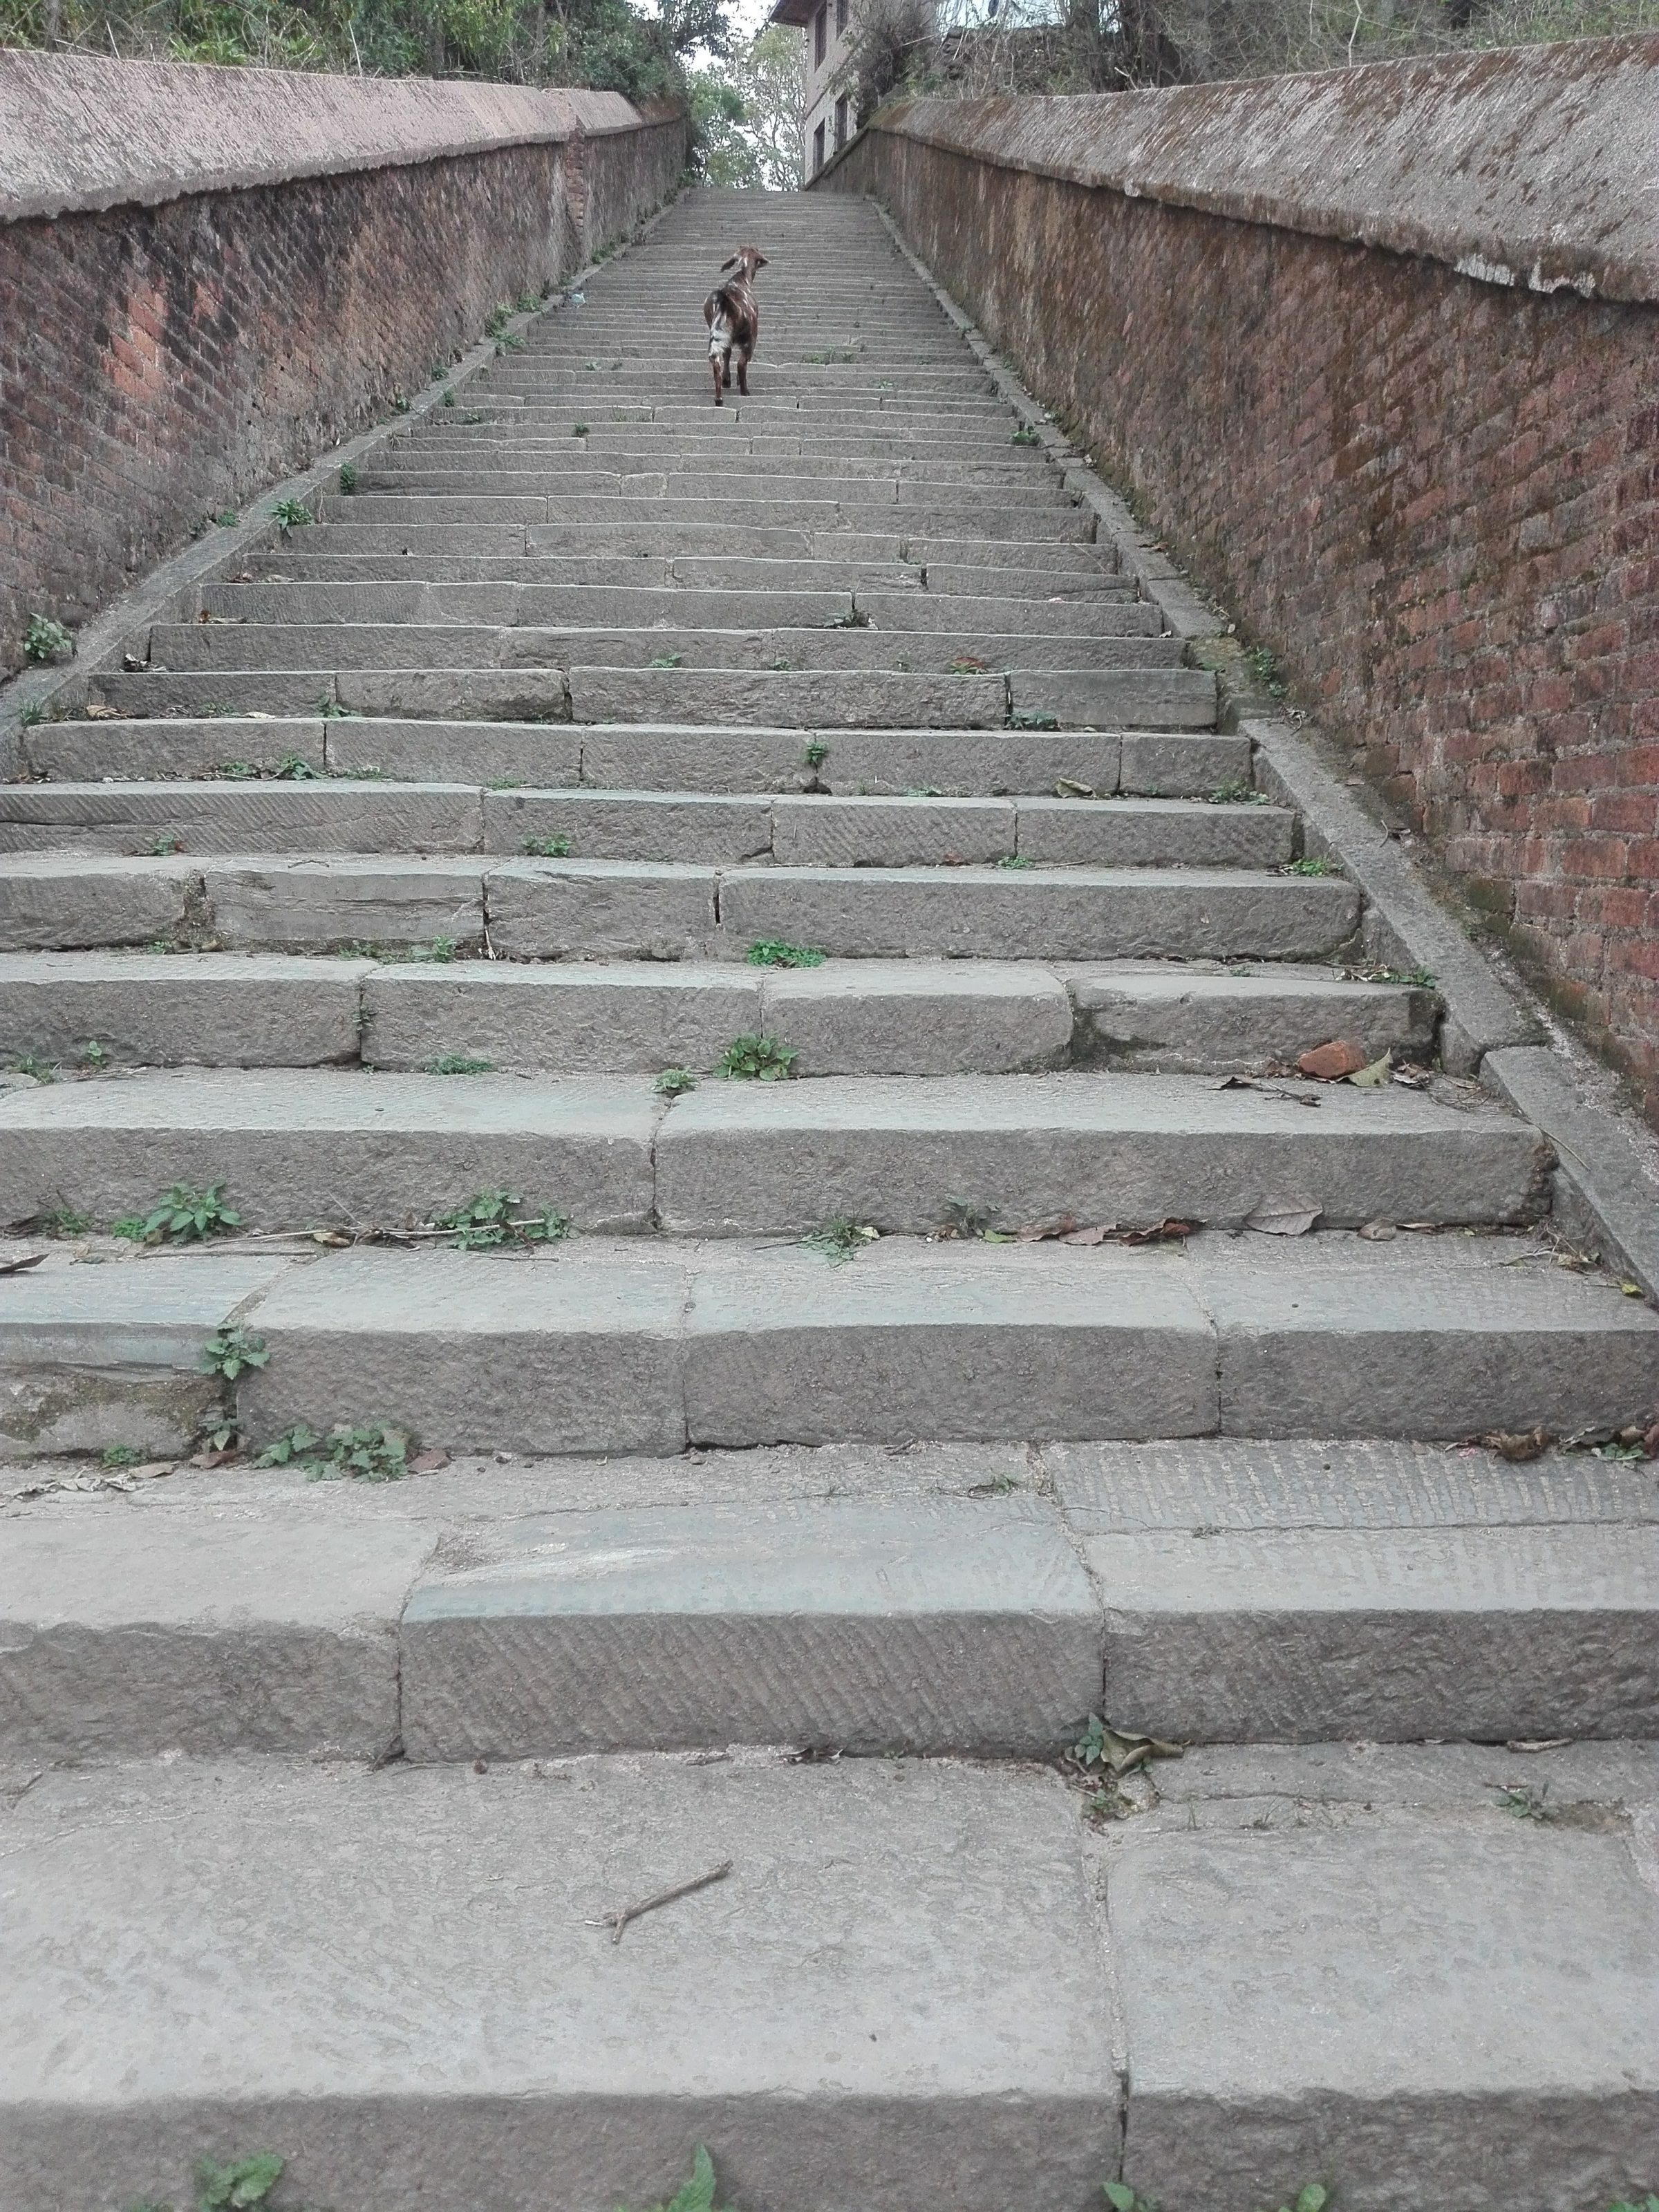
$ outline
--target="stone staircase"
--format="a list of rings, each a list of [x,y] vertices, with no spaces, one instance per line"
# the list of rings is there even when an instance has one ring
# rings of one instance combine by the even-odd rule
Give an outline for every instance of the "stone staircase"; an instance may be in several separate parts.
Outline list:
[[[18,1225],[0,1296],[10,1502],[0,1509],[0,1744],[12,1964],[0,1984],[0,2212],[71,2212],[178,2193],[191,2158],[271,2148],[336,2212],[568,2212],[669,2197],[703,2140],[743,2212],[1084,2212],[1120,2177],[1175,2212],[1238,2212],[1334,2179],[1343,2212],[1593,2212],[1659,2179],[1659,1539],[1651,1463],[1625,1455],[1659,1402],[1659,1320],[1631,1285],[1563,1257],[1544,1138],[1472,1080],[1438,1072],[1434,982],[1368,961],[1359,890],[1314,857],[1216,702],[864,203],[700,193],[294,526],[93,682],[87,714],[26,732],[29,778],[0,788],[0,1045],[27,1073],[0,1095],[0,1219]],[[752,397],[709,407],[698,307],[721,255],[751,234],[769,256]],[[416,1473],[370,1485],[191,1449],[234,1413],[251,1449],[340,1424],[413,1436]],[[220,1186],[235,1231],[187,1247],[111,1237],[170,1185]],[[442,1219],[501,1193],[534,1240],[467,1250]],[[1363,1085],[1302,1079],[1297,1057],[1336,1037],[1363,1048]],[[1515,1464],[1472,1438],[1613,1438]],[[201,1364],[212,1338],[264,1357],[228,1382]],[[605,1917],[720,1869],[620,1928]],[[734,1045],[781,1080],[726,1078]]]

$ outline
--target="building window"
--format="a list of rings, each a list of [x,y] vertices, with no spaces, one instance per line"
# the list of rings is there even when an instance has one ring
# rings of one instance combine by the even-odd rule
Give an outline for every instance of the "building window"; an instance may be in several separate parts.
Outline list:
[[[850,0],[836,0],[836,30],[837,38],[843,36],[848,30],[850,13]]]
[[[845,146],[848,137],[849,98],[845,94],[836,100],[835,108],[835,142],[837,151]]]
[[[814,57],[815,67],[822,67],[826,58],[828,39],[828,8],[827,4],[820,8],[814,20]]]
[[[812,167],[814,174],[822,168],[825,159],[825,125],[821,121],[815,128],[812,143],[813,151]]]

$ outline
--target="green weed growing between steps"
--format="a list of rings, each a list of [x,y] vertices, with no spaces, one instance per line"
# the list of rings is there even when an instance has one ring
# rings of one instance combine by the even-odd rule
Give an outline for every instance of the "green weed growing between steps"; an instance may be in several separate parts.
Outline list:
[[[402,1479],[407,1474],[412,1440],[407,1431],[379,1422],[362,1425],[334,1424],[325,1435],[299,1423],[283,1433],[258,1454],[254,1464],[260,1468],[294,1467],[313,1481],[347,1480],[379,1483]]]
[[[768,1081],[787,1080],[799,1055],[797,1049],[789,1048],[769,1035],[745,1033],[733,1039],[719,1062],[720,1073],[729,1079]]]
[[[520,1195],[501,1188],[480,1193],[453,1211],[436,1216],[432,1226],[438,1231],[450,1232],[451,1248],[473,1251],[496,1249],[510,1245],[546,1244],[565,1240],[573,1233],[570,1217],[550,1207],[526,1214],[521,1211],[525,1202]]]
[[[224,1183],[214,1182],[200,1192],[181,1182],[173,1184],[155,1200],[146,1214],[124,1217],[112,1224],[112,1234],[132,1242],[148,1243],[185,1243],[204,1241],[241,1225],[241,1214],[223,1203]]]
[[[792,969],[811,969],[823,965],[828,955],[822,950],[799,945],[787,940],[757,940],[750,945],[745,955],[746,963],[758,966]]]

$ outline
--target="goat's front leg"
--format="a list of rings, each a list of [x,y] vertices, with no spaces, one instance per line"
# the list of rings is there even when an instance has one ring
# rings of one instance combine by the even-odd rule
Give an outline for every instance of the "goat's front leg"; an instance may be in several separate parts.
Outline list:
[[[738,384],[739,393],[743,396],[748,396],[746,374],[750,356],[747,350],[739,349],[738,356]]]

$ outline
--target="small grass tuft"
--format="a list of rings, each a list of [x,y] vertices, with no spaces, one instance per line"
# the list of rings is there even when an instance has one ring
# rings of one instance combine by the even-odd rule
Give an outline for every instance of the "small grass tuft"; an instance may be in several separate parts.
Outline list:
[[[667,670],[679,668],[684,662],[685,655],[678,651],[653,656],[647,664],[649,668]]]
[[[474,1076],[494,1072],[495,1063],[489,1060],[464,1053],[453,1053],[441,1056],[426,1065],[426,1073],[443,1076]]]
[[[660,1072],[654,1079],[653,1089],[659,1095],[672,1099],[695,1090],[697,1086],[697,1078],[689,1070],[681,1066],[672,1066]]]
[[[1036,447],[1041,445],[1042,441],[1039,434],[1033,425],[1023,424],[1012,434],[1011,444],[1018,447]]]
[[[456,406],[456,396],[453,387],[446,386],[441,395],[441,406],[451,410]]]
[[[52,1084],[57,1080],[55,1064],[33,1053],[25,1052],[11,1055],[4,1064],[9,1073],[27,1077],[40,1084]]]
[[[309,507],[304,501],[292,497],[286,497],[276,503],[272,510],[272,517],[284,531],[295,526],[306,526],[313,524],[315,519]]]
[[[852,1216],[839,1214],[823,1218],[797,1241],[805,1248],[821,1254],[836,1265],[852,1260],[866,1244],[878,1238],[880,1231],[871,1224],[860,1223]]]
[[[452,1233],[452,1249],[475,1251],[494,1249],[510,1244],[540,1244],[562,1241],[573,1234],[570,1217],[550,1207],[531,1214],[520,1212],[525,1203],[521,1197],[503,1188],[479,1193],[459,1207],[434,1218],[433,1227]]]
[[[289,751],[282,757],[273,772],[274,777],[278,780],[301,781],[322,780],[320,773],[297,751]]]
[[[1328,859],[1308,856],[1304,856],[1284,865],[1280,871],[1284,875],[1310,878],[1331,878],[1338,875],[1340,871],[1336,864]]]
[[[532,856],[561,859],[570,856],[572,842],[568,836],[560,833],[543,837],[533,837],[525,840],[520,849],[525,854]]]
[[[571,434],[579,439],[586,439],[590,434],[590,427],[586,422],[577,422],[573,427]]]
[[[1006,871],[1023,871],[1031,869],[1035,864],[1029,857],[1015,854],[1002,855],[995,864],[999,869]]]
[[[340,494],[349,495],[355,495],[357,489],[359,479],[359,471],[356,463],[347,462],[342,465],[338,472],[337,484]]]
[[[805,765],[815,770],[818,769],[830,758],[830,747],[827,741],[818,738],[812,738],[805,744],[803,756]]]
[[[1009,716],[1009,726],[1021,730],[1056,730],[1059,726],[1057,716],[1047,708],[1015,708]]]
[[[830,617],[822,626],[829,629],[842,630],[860,629],[872,627],[871,617],[856,605],[852,611]]]
[[[1217,787],[1209,795],[1209,803],[1218,805],[1263,805],[1270,803],[1268,795],[1243,780],[1230,780]]]
[[[291,1466],[302,1470],[311,1480],[352,1480],[376,1483],[399,1480],[407,1474],[411,1438],[407,1431],[378,1422],[361,1425],[335,1424],[325,1435],[301,1423],[286,1431],[258,1454],[254,1464],[260,1468]]]
[[[106,1448],[100,1455],[100,1464],[105,1469],[113,1472],[139,1464],[143,1455],[137,1448],[125,1444],[113,1444]]]
[[[76,1238],[87,1234],[93,1227],[92,1217],[65,1204],[37,1218],[35,1226],[39,1233],[53,1237]]]
[[[720,1059],[718,1070],[723,1076],[733,1079],[774,1081],[787,1079],[799,1053],[766,1034],[744,1033],[734,1038]]]
[[[228,528],[234,526],[240,520],[238,511],[228,508],[216,512],[211,519],[216,526]]]
[[[439,936],[427,943],[409,946],[402,957],[408,961],[428,964],[447,964],[454,959],[458,940],[446,936]]]
[[[1262,646],[1249,649],[1243,655],[1244,666],[1255,688],[1276,699],[1285,697],[1288,687],[1277,656],[1271,648]]]
[[[758,966],[792,969],[811,969],[823,964],[828,955],[822,950],[799,945],[786,940],[764,939],[751,944],[745,956],[748,963]]]

